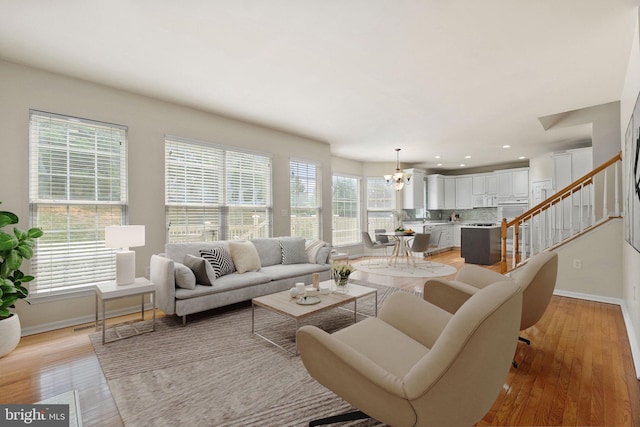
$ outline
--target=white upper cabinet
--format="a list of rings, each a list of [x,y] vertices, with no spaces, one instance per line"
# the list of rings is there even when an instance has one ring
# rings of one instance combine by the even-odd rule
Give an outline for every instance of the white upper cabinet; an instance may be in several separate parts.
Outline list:
[[[459,176],[455,178],[455,209],[469,209],[473,208],[472,193],[472,181],[473,181],[471,176]]]
[[[521,169],[500,170],[496,172],[498,180],[498,197],[499,201],[523,201],[528,202],[529,190],[529,181],[528,168],[523,168]]]
[[[424,209],[425,205],[425,171],[420,169],[407,169],[403,171],[412,174],[411,182],[405,186],[403,192],[403,209]]]
[[[427,210],[439,210],[444,209],[444,176],[437,174],[432,175],[427,175],[427,181],[428,191]]]
[[[444,176],[444,209],[456,209],[456,178],[453,176]]]
[[[493,207],[497,206],[498,180],[496,173],[482,173],[472,175],[472,203],[473,207]]]

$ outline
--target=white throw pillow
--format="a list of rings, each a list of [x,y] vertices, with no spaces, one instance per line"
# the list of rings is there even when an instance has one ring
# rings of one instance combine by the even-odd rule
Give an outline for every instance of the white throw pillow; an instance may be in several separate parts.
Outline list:
[[[317,263],[317,259],[318,251],[325,245],[324,241],[317,239],[313,240],[307,240],[305,243],[305,248],[308,258],[308,263]]]
[[[260,270],[261,266],[259,255],[256,248],[252,242],[248,241],[229,241],[229,247],[230,253],[237,272],[242,273],[250,271],[256,271]]]
[[[191,269],[185,265],[174,261],[175,281],[176,285],[181,288],[193,290],[196,286],[196,279],[195,275]]]

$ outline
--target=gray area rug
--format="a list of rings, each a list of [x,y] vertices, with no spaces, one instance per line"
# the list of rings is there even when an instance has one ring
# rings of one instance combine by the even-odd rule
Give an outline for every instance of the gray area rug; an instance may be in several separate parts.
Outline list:
[[[125,426],[306,426],[310,420],[352,411],[351,406],[308,375],[299,357],[293,356],[251,333],[251,307],[248,302],[224,308],[190,316],[186,327],[180,326],[180,320],[173,315],[157,319],[157,331],[102,345],[100,332],[89,335]],[[294,350],[295,322],[261,308],[255,308],[256,330],[286,348]],[[306,318],[304,324],[312,324],[330,332],[352,324],[353,313],[339,309],[335,309]],[[358,300],[358,312],[374,315],[374,298],[369,296]],[[378,289],[378,306],[382,304],[387,296],[401,290],[376,284],[366,284]],[[340,424],[344,426],[382,426],[373,420]]]

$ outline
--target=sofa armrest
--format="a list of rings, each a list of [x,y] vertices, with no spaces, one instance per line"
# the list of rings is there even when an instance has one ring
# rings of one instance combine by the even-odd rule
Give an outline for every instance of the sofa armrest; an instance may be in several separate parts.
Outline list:
[[[156,287],[156,307],[161,309],[165,314],[170,315],[175,313],[175,272],[173,260],[156,255],[152,255],[150,262],[150,280]]]

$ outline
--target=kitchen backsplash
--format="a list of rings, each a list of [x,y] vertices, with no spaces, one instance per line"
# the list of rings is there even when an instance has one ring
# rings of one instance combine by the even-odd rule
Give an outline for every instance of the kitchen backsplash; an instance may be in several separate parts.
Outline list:
[[[476,209],[452,210],[444,210],[430,211],[431,220],[443,220],[448,221],[454,212],[460,216],[460,222],[498,222],[497,213],[497,208],[474,208]]]

